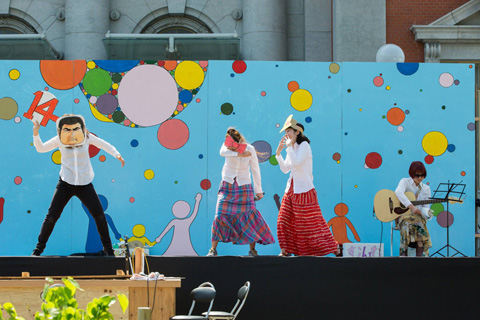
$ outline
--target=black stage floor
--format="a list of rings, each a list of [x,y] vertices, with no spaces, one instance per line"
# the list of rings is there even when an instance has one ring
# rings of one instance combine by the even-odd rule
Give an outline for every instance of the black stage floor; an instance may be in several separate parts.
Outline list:
[[[264,256],[256,257],[222,256],[218,257],[148,257],[149,271],[157,271],[167,276],[184,277],[181,288],[177,290],[177,313],[184,314],[188,312],[191,302],[189,295],[191,289],[206,281],[212,282],[218,291],[213,309],[229,311],[233,306],[238,288],[248,280],[251,284],[251,290],[244,307],[237,320],[284,319],[469,319],[479,318],[478,293],[480,289],[480,258],[417,258],[413,257],[365,258],[289,257]],[[125,269],[125,259],[117,257],[0,257],[0,276],[21,276],[21,272],[30,272],[30,276],[105,275],[114,275],[117,269]]]

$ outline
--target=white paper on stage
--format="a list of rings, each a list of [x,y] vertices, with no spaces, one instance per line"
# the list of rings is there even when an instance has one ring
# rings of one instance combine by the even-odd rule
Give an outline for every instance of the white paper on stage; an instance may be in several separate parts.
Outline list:
[[[343,243],[343,256],[346,257],[384,257],[384,248],[383,244],[377,243]]]

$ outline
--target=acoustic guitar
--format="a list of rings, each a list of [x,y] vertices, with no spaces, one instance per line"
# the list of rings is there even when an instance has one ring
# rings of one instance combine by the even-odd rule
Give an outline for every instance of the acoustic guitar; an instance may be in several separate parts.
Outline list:
[[[398,199],[394,191],[385,189],[382,189],[375,194],[374,201],[374,212],[376,216],[380,221],[385,222],[389,222],[394,220],[402,215],[411,213],[411,210],[404,206]],[[438,203],[450,201],[448,202],[453,203],[459,203],[463,201],[461,200],[452,198],[446,199],[438,199],[416,200],[414,193],[410,192],[404,193],[414,206],[419,205]],[[421,211],[423,216],[426,220],[430,220],[433,216],[430,214],[426,215],[425,211]]]

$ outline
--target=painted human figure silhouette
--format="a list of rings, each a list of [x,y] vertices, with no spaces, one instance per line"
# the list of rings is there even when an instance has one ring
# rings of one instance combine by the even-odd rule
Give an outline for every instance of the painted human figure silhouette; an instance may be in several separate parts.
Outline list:
[[[190,227],[197,215],[200,202],[203,194],[197,193],[195,197],[195,204],[192,212],[190,216],[188,216],[190,212],[190,206],[187,202],[180,200],[174,203],[172,207],[172,212],[176,219],[171,220],[167,226],[155,240],[158,244],[168,232],[173,228],[173,234],[171,242],[169,246],[163,255],[164,256],[189,256],[193,255],[198,256],[191,242],[190,231]]]
[[[353,242],[348,239],[347,230],[347,225],[354,235],[356,241],[360,241],[360,238],[355,228],[349,219],[344,216],[348,213],[348,207],[345,203],[340,203],[335,206],[334,212],[338,216],[333,218],[328,221],[327,225],[332,228],[332,233],[335,239],[339,244],[349,243]]]
[[[153,242],[148,239],[148,238],[144,236],[146,231],[145,226],[141,225],[142,224],[138,224],[134,226],[132,230],[133,236],[128,239],[128,242],[138,241],[138,242],[142,243],[143,246],[147,245],[151,246],[153,246],[158,242]]]
[[[96,228],[95,220],[86,207],[82,203],[82,208],[83,208],[89,220],[87,236],[87,239],[85,247],[85,253],[96,253],[103,250],[103,246]],[[118,240],[121,238],[121,234],[117,230],[111,216],[105,213],[106,220],[108,225],[114,234],[116,239]],[[108,207],[108,202],[105,196],[98,194],[104,213]]]

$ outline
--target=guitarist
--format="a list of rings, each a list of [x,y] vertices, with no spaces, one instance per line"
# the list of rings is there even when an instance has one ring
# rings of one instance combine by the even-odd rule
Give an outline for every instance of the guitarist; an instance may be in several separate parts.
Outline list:
[[[428,211],[431,205],[424,205],[414,206],[404,193],[409,191],[415,194],[417,200],[426,200],[431,198],[431,192],[429,186],[423,183],[423,181],[427,175],[426,169],[422,162],[418,161],[413,161],[410,166],[409,171],[410,178],[402,178],[399,183],[395,191],[396,196],[402,204],[410,209],[410,212],[399,217],[400,241],[400,256],[407,256],[408,247],[416,248],[416,256],[429,256],[429,249],[432,245],[427,225],[427,221],[424,214],[428,215]]]

